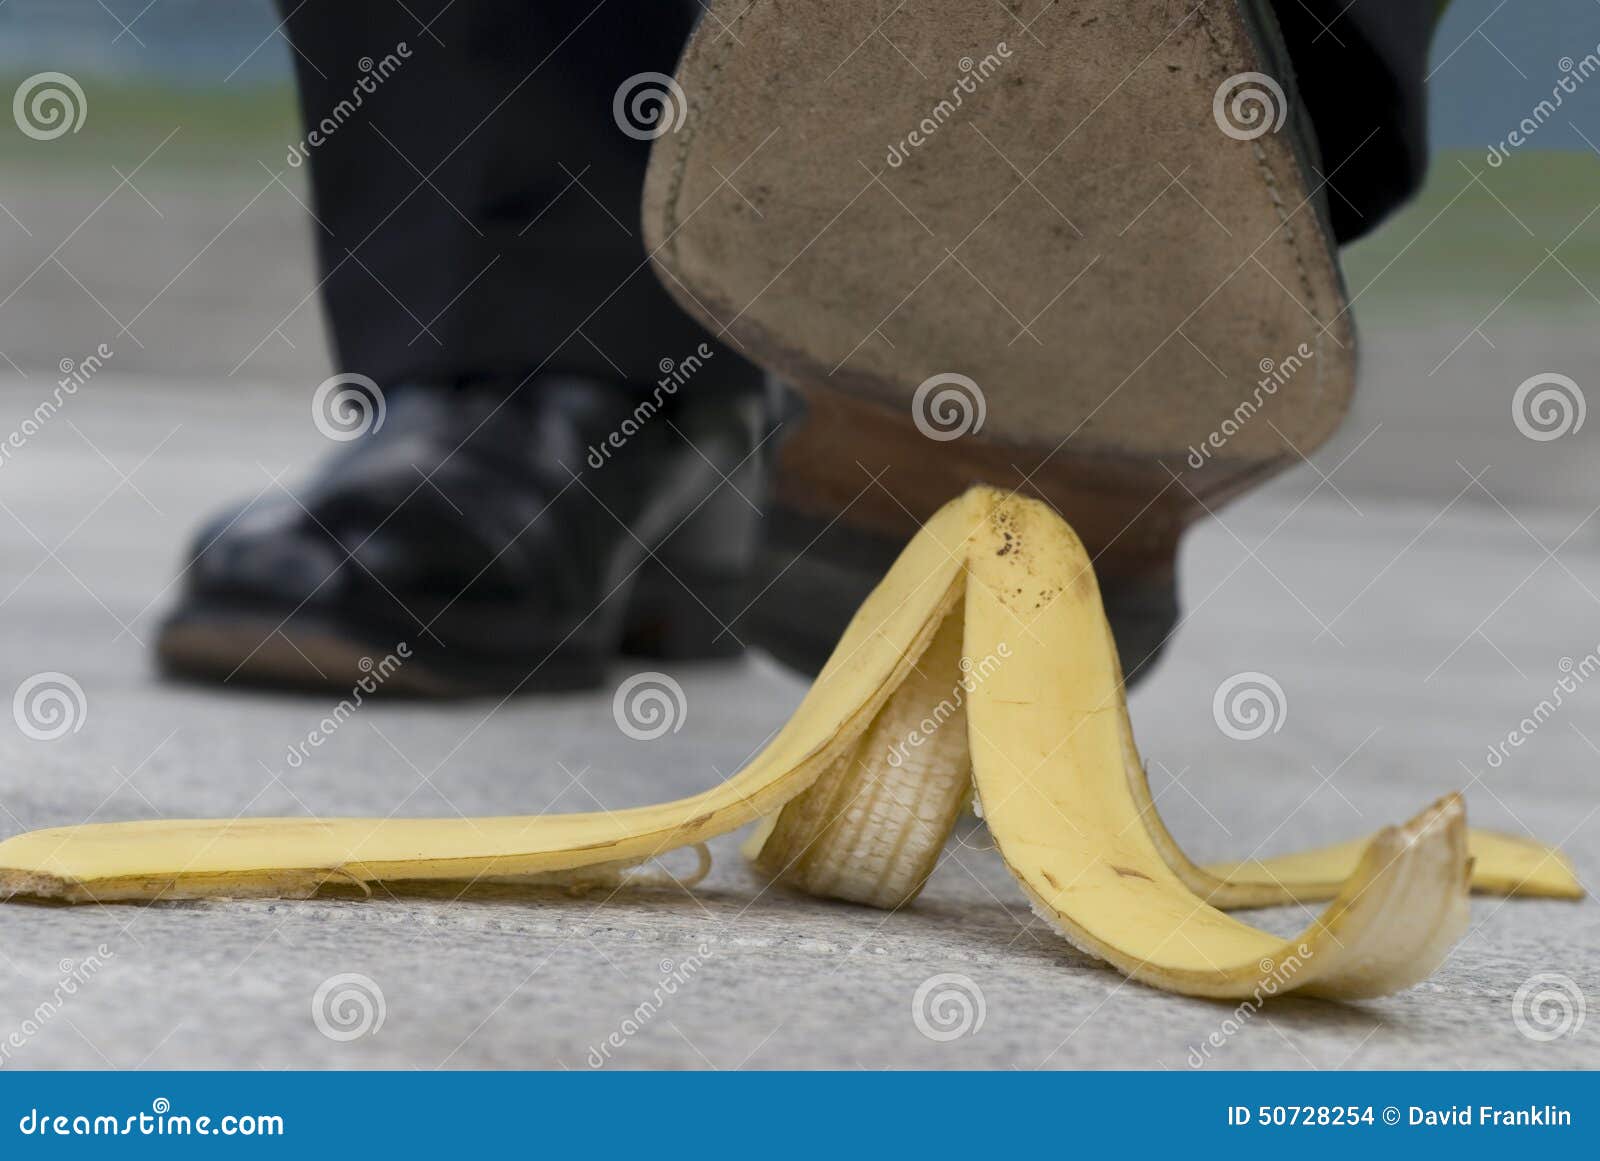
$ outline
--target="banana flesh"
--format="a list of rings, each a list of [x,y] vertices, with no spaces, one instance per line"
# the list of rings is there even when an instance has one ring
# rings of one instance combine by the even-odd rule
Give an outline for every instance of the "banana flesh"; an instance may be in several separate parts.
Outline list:
[[[1185,856],[1156,813],[1129,723],[1120,668],[1089,558],[1070,528],[1048,506],[977,487],[947,505],[919,532],[857,614],[796,713],[756,758],[723,784],[679,801],[602,813],[467,819],[256,819],[98,824],[30,832],[0,843],[0,894],[75,902],[242,896],[305,897],[337,885],[512,882],[590,891],[661,882],[638,870],[642,863],[765,818],[745,849],[763,873],[803,891],[888,908],[908,904],[926,883],[964,806],[982,810],[1000,854],[1039,914],[1072,943],[1144,983],[1189,994],[1237,998],[1293,990],[1341,998],[1375,995],[1407,986],[1430,973],[1465,927],[1467,890],[1577,898],[1582,891],[1562,854],[1535,841],[1467,830],[1462,800],[1453,794],[1373,838],[1288,856],[1201,868]],[[1285,941],[1224,915],[1222,908],[1327,900],[1328,908],[1297,938]]]
[[[953,829],[971,785],[965,711],[951,678],[961,671],[962,617],[946,615],[930,645],[857,743],[746,844],[745,853],[769,876],[813,894],[890,909],[908,904],[926,883]]]

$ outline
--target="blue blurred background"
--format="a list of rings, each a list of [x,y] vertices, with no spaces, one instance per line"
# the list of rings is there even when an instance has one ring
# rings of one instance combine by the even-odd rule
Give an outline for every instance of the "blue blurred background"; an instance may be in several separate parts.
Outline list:
[[[274,32],[279,16],[265,0],[11,0],[0,7],[0,72],[31,72],[46,66],[104,77],[151,80],[174,85],[288,86],[290,79],[289,47]],[[1530,4],[1505,0],[1454,0],[1436,39],[1432,80],[1434,141],[1443,148],[1480,149],[1505,135],[1507,110],[1529,107],[1548,95],[1561,72],[1557,63],[1564,57],[1580,58],[1600,45],[1600,7],[1591,0],[1538,0]],[[1582,119],[1600,110],[1600,85],[1573,98],[1567,115]],[[1541,148],[1587,148],[1565,124]]]
[[[298,390],[329,373],[306,215],[305,172],[284,163],[286,149],[300,138],[288,45],[268,0],[0,0],[0,92],[36,71],[63,70],[84,84],[89,112],[81,131],[42,144],[19,133],[0,133],[0,382],[21,390],[107,328],[118,341],[117,371],[180,390],[213,387]],[[1363,345],[1363,391],[1345,434],[1325,453],[1336,460],[1347,444],[1362,446],[1351,467],[1368,487],[1454,493],[1461,462],[1523,462],[1505,453],[1507,394],[1531,374],[1554,369],[1579,376],[1592,364],[1600,287],[1600,76],[1586,83],[1501,166],[1489,166],[1487,153],[1546,99],[1571,62],[1600,51],[1600,1],[1455,0],[1437,33],[1429,81],[1435,154],[1427,186],[1414,203],[1342,255]],[[1593,424],[1503,482],[1509,493],[1541,502],[1587,502],[1592,493]],[[1449,438],[1450,456],[1418,457],[1416,447]]]

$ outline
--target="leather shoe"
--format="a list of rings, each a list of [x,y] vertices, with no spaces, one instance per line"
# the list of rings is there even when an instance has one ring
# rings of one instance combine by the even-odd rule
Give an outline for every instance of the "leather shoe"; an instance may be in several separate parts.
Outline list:
[[[156,652],[165,671],[192,679],[445,697],[598,685],[618,652],[679,660],[733,656],[743,648],[730,625],[749,597],[765,481],[768,406],[759,391],[705,393],[546,374],[526,383],[410,384],[383,391],[377,423],[330,458],[306,487],[263,495],[218,516],[199,532],[189,555],[181,601],[161,629]]]

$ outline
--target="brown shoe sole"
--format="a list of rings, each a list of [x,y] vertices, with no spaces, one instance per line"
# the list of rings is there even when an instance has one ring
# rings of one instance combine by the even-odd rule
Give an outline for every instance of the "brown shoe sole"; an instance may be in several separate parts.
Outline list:
[[[724,628],[749,601],[751,589],[748,577],[705,578],[645,568],[626,586],[613,591],[617,620],[604,605],[558,643],[521,643],[509,636],[506,649],[492,654],[454,637],[449,647],[417,624],[375,623],[331,612],[286,608],[269,601],[186,596],[161,627],[154,647],[162,673],[177,680],[349,695],[359,688],[368,697],[445,699],[584,690],[601,686],[620,656],[674,663],[733,658],[743,651],[740,635]],[[508,606],[502,615],[508,628],[527,615],[524,609]],[[477,616],[496,617],[493,609]]]
[[[688,111],[681,128],[657,139],[645,190],[644,227],[658,272],[684,307],[800,392],[810,412],[779,453],[778,508],[793,535],[776,550],[791,561],[808,547],[807,528],[875,539],[892,552],[944,501],[978,481],[1041,495],[1065,514],[1094,553],[1109,598],[1119,586],[1168,589],[1178,538],[1189,522],[1320,445],[1343,419],[1353,387],[1354,338],[1314,169],[1315,148],[1270,11],[1262,0],[1191,5],[1138,0],[992,5],[935,0],[895,8],[820,0],[718,0],[701,21],[676,75]]]
[[[365,687],[367,694],[388,697],[451,698],[482,692],[422,665],[404,666],[375,678],[373,674],[384,654],[335,627],[292,625],[265,617],[254,620],[236,614],[226,618],[188,618],[164,624],[156,644],[157,661],[164,675],[180,680],[345,695]]]

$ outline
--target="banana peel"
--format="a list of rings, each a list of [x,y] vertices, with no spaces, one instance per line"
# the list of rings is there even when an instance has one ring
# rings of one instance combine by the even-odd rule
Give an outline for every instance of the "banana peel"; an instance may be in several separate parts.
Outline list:
[[[661,855],[765,819],[745,850],[766,875],[812,893],[894,909],[920,892],[964,806],[981,810],[1003,859],[1040,915],[1071,943],[1147,984],[1187,994],[1233,998],[1291,991],[1341,998],[1377,995],[1411,985],[1435,968],[1466,926],[1468,889],[1576,899],[1583,893],[1561,853],[1530,840],[1467,830],[1461,797],[1452,794],[1370,839],[1289,856],[1204,868],[1190,862],[1160,822],[1133,739],[1119,664],[1090,559],[1072,530],[1047,505],[977,487],[944,507],[916,536],[857,614],[794,716],[746,768],[716,787],[674,802],[602,813],[443,820],[285,818],[95,824],[30,832],[0,843],[0,896],[77,902],[249,896],[307,897],[334,885],[515,882],[575,889],[611,889],[651,880],[636,869]],[[1309,901],[1330,904],[1300,936],[1286,941],[1234,919],[1221,909]]]
[[[77,903],[217,897],[308,897],[330,884],[402,884],[421,881],[526,881],[538,885],[617,883],[622,872],[677,848],[703,842],[777,810],[847,751],[898,688],[963,590],[963,558],[949,547],[961,544],[972,505],[957,503],[938,513],[853,618],[835,654],[787,724],[758,756],[732,778],[698,795],[653,806],[593,813],[452,819],[343,819],[279,818],[149,821],[82,825],[29,832],[0,843],[0,898],[19,896]]]
[[[954,667],[947,653],[932,647],[907,680],[917,686],[906,703],[876,722],[872,742],[865,736],[854,754],[828,768],[823,777],[768,820],[744,848],[760,869],[808,892],[892,909],[913,901],[944,848],[950,830],[929,825],[932,819],[955,818],[969,805],[982,814],[967,777],[968,699],[996,664],[996,655],[970,642]],[[1356,872],[1374,836],[1294,854],[1201,867],[1190,860],[1161,821],[1132,732],[1115,645],[1101,613],[1083,640],[1103,640],[1103,655],[1116,669],[1114,709],[1122,740],[1121,761],[1144,824],[1168,864],[1189,889],[1216,908],[1229,910],[1332,901]],[[1529,838],[1470,828],[1467,832],[1471,890],[1485,894],[1577,900],[1585,893],[1562,851]],[[977,488],[994,502],[1041,513],[1051,537],[1065,536],[1072,562],[1063,577],[1093,579],[1092,563],[1065,522],[1039,504]],[[881,849],[894,849],[898,864],[892,868],[857,849],[854,857],[840,857],[838,832],[854,826],[862,812],[878,819],[866,836]],[[964,613],[954,612],[939,633],[955,636]],[[1080,640],[1071,655],[1080,661],[1087,651]],[[883,809],[885,802],[897,802],[915,809]],[[1056,587],[1045,586],[1044,597],[1053,601]],[[908,749],[908,740],[935,753]],[[929,722],[943,728],[930,736]]]
[[[1288,941],[1240,922],[1206,903],[1172,867],[1145,820],[1150,803],[1128,775],[1122,681],[1089,557],[1070,530],[1043,504],[999,502],[969,551],[964,648],[984,653],[1007,641],[1015,658],[972,691],[967,710],[976,795],[1000,853],[1040,915],[1074,945],[1146,983],[1181,993],[1222,998],[1256,997],[1271,989],[1346,997],[1374,996],[1409,986],[1431,973],[1467,927],[1469,868],[1464,807],[1456,795],[1439,801],[1402,827],[1381,830],[1330,906],[1301,935]]]
[[[1290,902],[1315,902],[1333,898],[1358,865],[1367,841],[1354,840],[1293,854],[1188,869],[1185,878],[1197,892],[1204,892],[1214,905],[1224,908],[1264,907]],[[1471,889],[1482,894],[1573,900],[1582,898],[1584,893],[1566,856],[1559,850],[1529,838],[1476,828],[1468,830],[1468,853],[1472,861]]]

